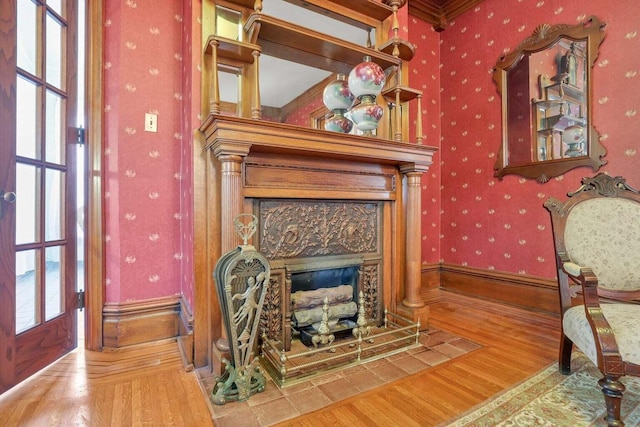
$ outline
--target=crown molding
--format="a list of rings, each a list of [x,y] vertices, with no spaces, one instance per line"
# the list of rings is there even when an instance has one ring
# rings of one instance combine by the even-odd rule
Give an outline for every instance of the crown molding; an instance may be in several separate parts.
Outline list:
[[[450,22],[463,13],[479,4],[485,0],[408,0],[409,14],[418,18],[422,19],[431,24],[435,30],[439,32],[445,30]]]

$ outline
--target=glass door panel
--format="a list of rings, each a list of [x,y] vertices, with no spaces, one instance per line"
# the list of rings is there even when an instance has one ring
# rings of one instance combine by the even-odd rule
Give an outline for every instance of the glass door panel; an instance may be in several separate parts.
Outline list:
[[[37,276],[39,271],[36,267],[39,263],[39,250],[25,250],[16,253],[16,334],[20,334],[39,323],[39,313],[37,308],[40,306],[40,295],[37,284],[41,280]]]
[[[48,321],[64,312],[65,289],[63,272],[64,248],[61,246],[54,246],[52,247],[47,247],[45,253],[45,269],[46,273],[45,280],[45,320]]]
[[[62,47],[64,43],[63,37],[64,33],[61,23],[49,13],[47,13],[46,30],[46,82],[58,88],[65,89],[62,85],[64,68],[62,66]]]
[[[16,199],[15,203],[16,211],[16,245],[21,245],[33,243],[39,240],[40,231],[40,222],[37,218],[37,213],[39,209],[40,191],[39,169],[31,165],[18,163],[16,166],[16,194],[19,195]]]
[[[63,97],[52,91],[47,91],[46,98],[46,133],[45,137],[46,143],[46,153],[45,157],[47,162],[59,164],[64,164],[65,154],[64,128],[63,126],[66,121],[64,115],[65,106]]]
[[[40,157],[37,141],[39,117],[39,110],[35,107],[39,104],[38,97],[38,84],[18,76],[16,88],[16,112],[17,118],[16,141],[16,155],[27,158],[36,159]]]
[[[60,15],[62,15],[62,0],[48,0],[47,2],[47,6],[54,11]]]
[[[37,32],[32,30],[38,27],[38,21],[37,17],[38,9],[34,2],[30,0],[18,0],[17,9],[17,29],[18,33],[17,38],[17,66],[26,72],[34,75],[39,74],[37,68],[39,63],[38,59],[37,40]]]
[[[47,242],[59,240],[65,237],[63,232],[65,212],[62,200],[64,200],[64,174],[59,171],[47,169],[46,174],[45,211],[43,216],[45,233],[45,241]]]

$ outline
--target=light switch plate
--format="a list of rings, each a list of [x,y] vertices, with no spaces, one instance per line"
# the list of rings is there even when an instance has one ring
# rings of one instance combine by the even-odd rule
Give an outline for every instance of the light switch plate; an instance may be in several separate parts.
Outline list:
[[[147,113],[145,115],[145,131],[150,132],[157,132],[157,114]]]

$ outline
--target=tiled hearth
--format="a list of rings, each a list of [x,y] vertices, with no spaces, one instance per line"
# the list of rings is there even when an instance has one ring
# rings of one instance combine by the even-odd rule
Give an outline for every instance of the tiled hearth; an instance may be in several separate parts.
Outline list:
[[[214,384],[214,377],[201,379],[201,385],[212,414],[216,426],[250,427],[267,426],[317,410],[336,402],[391,382],[444,362],[481,347],[477,344],[444,331],[431,329],[422,333],[420,339],[422,346],[386,358],[364,363],[324,375],[281,389],[269,379],[265,391],[254,395],[246,402],[231,402],[220,406],[212,404],[208,398]]]

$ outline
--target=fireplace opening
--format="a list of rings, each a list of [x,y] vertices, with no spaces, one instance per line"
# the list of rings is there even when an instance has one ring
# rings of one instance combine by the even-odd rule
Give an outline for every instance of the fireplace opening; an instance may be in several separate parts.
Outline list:
[[[261,364],[280,387],[291,385],[308,378],[364,361],[384,357],[419,346],[419,325],[382,307],[380,315],[376,315],[378,304],[384,297],[378,294],[378,264],[366,262],[363,257],[321,256],[292,259],[277,268],[284,269],[284,285],[280,296],[284,310],[284,341],[277,334],[274,339],[263,333],[261,348]],[[324,321],[330,326],[328,331],[318,329]]]
[[[313,339],[322,329],[323,321],[329,331],[336,339],[350,334],[356,325],[358,310],[358,289],[360,264],[337,268],[326,268],[295,273],[291,274],[291,286],[290,305],[292,334],[294,338],[298,335],[303,344],[309,347],[314,346]]]

